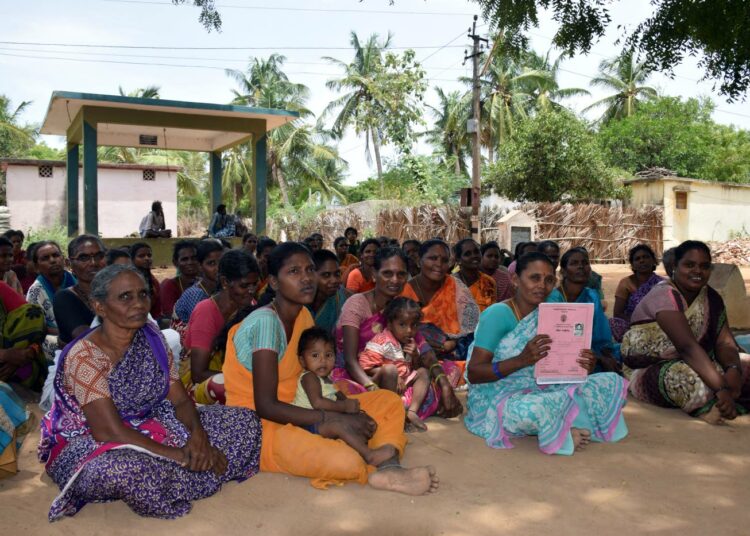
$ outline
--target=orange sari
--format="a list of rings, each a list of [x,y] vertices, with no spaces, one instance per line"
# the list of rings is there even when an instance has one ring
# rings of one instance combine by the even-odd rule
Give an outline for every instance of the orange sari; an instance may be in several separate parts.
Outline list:
[[[433,324],[442,330],[447,336],[455,338],[473,332],[478,320],[479,311],[471,293],[464,284],[452,277],[446,276],[444,283],[428,304],[422,306],[422,323]],[[405,286],[401,295],[412,299],[416,301],[421,302],[413,287],[413,282],[409,281]]]
[[[343,261],[340,262],[340,267],[342,271],[352,266],[358,266],[360,263],[359,259],[355,256],[349,253],[348,252]]]
[[[352,481],[366,484],[369,474],[376,469],[367,465],[358,453],[342,441],[327,439],[292,424],[280,424],[262,418],[263,435],[260,466],[262,471],[278,472],[310,478],[314,487],[324,489],[333,484],[341,484]],[[370,440],[368,445],[373,449],[388,444],[393,445],[402,455],[407,441],[403,430],[405,414],[400,397],[395,393],[384,389],[350,396],[359,400],[361,409],[376,421],[378,425],[376,432]],[[253,386],[253,374],[238,359],[234,339],[242,323],[233,327],[229,333],[223,370],[224,374],[227,405],[244,407],[255,410]],[[277,397],[280,402],[290,404],[295,396],[298,378],[303,371],[297,356],[297,349],[300,336],[304,330],[315,324],[308,310],[303,307],[295,320],[293,332],[286,349],[278,364],[278,378]]]
[[[493,278],[485,274],[480,272],[478,280],[468,287],[481,312],[496,302],[497,292],[496,284]]]

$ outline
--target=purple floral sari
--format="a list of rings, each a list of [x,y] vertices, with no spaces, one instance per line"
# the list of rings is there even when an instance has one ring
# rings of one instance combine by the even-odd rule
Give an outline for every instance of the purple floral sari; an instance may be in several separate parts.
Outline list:
[[[616,342],[622,342],[623,337],[630,327],[630,319],[637,306],[641,301],[651,290],[655,286],[664,279],[654,273],[651,277],[630,295],[624,310],[625,318],[612,317],[610,320],[610,326],[613,336]]]
[[[86,333],[68,345],[60,357],[54,382],[55,403],[42,421],[39,460],[46,464],[46,471],[61,489],[49,512],[50,521],[73,515],[89,502],[105,502],[121,499],[139,515],[174,519],[189,512],[193,500],[213,495],[225,481],[246,479],[258,472],[261,441],[261,425],[256,413],[246,409],[211,406],[199,408],[201,423],[212,445],[226,454],[229,465],[224,475],[217,476],[211,471],[193,472],[177,463],[135,445],[96,442],[81,406],[65,386],[65,360],[69,354],[81,351],[83,345],[79,343]],[[176,417],[174,407],[166,397],[170,387],[170,375],[168,354],[160,334],[154,325],[146,324],[135,336],[123,358],[113,366],[107,380],[111,398],[124,424],[137,430],[158,443],[178,448],[184,446],[189,438],[188,430]]]

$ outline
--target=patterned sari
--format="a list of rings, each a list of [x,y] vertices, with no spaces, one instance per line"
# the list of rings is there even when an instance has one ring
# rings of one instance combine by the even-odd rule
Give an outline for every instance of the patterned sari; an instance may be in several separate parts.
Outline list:
[[[38,305],[30,304],[24,304],[7,313],[4,306],[0,302],[0,322],[1,344],[2,349],[25,349],[31,347],[35,348],[35,357],[28,363],[17,369],[10,381],[16,382],[33,391],[41,391],[47,375],[47,364],[42,346],[45,340],[46,327],[44,313]]]
[[[346,370],[343,349],[343,330],[342,326],[337,326],[335,334],[336,340],[336,365],[331,375],[332,380],[336,383],[337,388],[346,395],[352,395],[366,392],[365,388],[351,378]],[[372,315],[361,324],[359,330],[358,355],[364,351],[368,342],[377,334],[382,333],[387,323],[381,311]],[[417,413],[421,419],[425,419],[435,414],[440,406],[441,391],[433,381],[424,400]],[[440,361],[451,385],[455,388],[461,380],[461,370],[452,361]],[[422,355],[432,349],[422,336],[418,333],[415,341]],[[414,388],[409,386],[401,397],[406,409],[410,405]]]
[[[11,476],[17,472],[17,453],[21,443],[18,437],[28,432],[30,427],[29,415],[26,410],[23,402],[8,384],[0,381],[0,478]]]
[[[672,342],[659,326],[655,318],[639,323],[634,321],[640,315],[636,314],[630,330],[624,336],[621,351],[625,365],[632,369],[630,391],[637,399],[662,407],[679,408],[692,416],[699,416],[711,410],[716,401],[715,394],[680,356]],[[719,372],[722,368],[716,359],[714,350],[719,334],[727,322],[726,310],[721,296],[706,284],[689,307],[677,290],[666,281],[653,290],[641,304],[645,308],[652,301],[659,299],[659,293],[670,293],[677,309],[684,313],[693,335],[712,361]],[[743,359],[742,364],[744,383],[741,397],[737,402],[738,413],[746,413],[750,407],[750,364]]]
[[[664,279],[654,273],[650,278],[633,292],[629,295],[624,312],[625,318],[613,317],[609,320],[613,337],[616,342],[621,342],[625,334],[630,327],[630,319],[637,306],[640,302],[650,291],[650,290]]]
[[[120,499],[139,515],[174,519],[189,512],[192,501],[215,494],[224,482],[249,478],[258,471],[262,428],[256,413],[247,410],[214,405],[198,409],[201,423],[212,445],[227,455],[228,468],[221,477],[211,471],[193,472],[177,463],[136,445],[96,442],[70,381],[90,382],[93,390],[98,377],[77,377],[78,369],[88,369],[106,359],[106,355],[97,357],[98,347],[84,339],[90,330],[67,346],[60,357],[54,384],[56,398],[52,408],[43,419],[39,456],[51,478],[62,489],[49,511],[50,521],[73,515],[89,502],[105,502]],[[176,416],[174,407],[167,398],[171,382],[176,380],[171,357],[157,328],[147,323],[135,336],[123,358],[111,368],[106,377],[106,389],[124,424],[161,444],[181,449],[189,439],[189,432]],[[77,366],[65,367],[65,359],[73,359]]]
[[[617,374],[611,373],[591,374],[583,384],[537,385],[534,376],[534,366],[529,366],[495,382],[469,385],[468,410],[464,423],[469,431],[485,439],[488,446],[495,448],[512,448],[511,438],[532,435],[537,436],[540,450],[547,454],[573,454],[574,447],[570,431],[572,427],[590,429],[593,442],[615,442],[626,436],[628,431],[621,413],[626,400],[628,382]],[[538,315],[536,310],[514,325],[497,326],[505,332],[494,353],[493,362],[505,361],[520,354],[528,341],[536,335]]]

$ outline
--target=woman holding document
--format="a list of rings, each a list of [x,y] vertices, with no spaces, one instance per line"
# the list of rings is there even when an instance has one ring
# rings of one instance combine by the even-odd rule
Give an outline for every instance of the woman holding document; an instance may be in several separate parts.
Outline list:
[[[591,442],[615,442],[626,436],[628,431],[622,416],[627,390],[627,381],[615,373],[590,374],[596,365],[596,357],[590,349],[582,349],[574,359],[583,372],[583,378],[577,383],[539,384],[535,376],[535,364],[548,356],[557,361],[568,348],[562,344],[584,332],[591,333],[577,318],[568,318],[564,313],[549,324],[554,333],[538,333],[539,305],[547,299],[556,284],[553,263],[543,254],[535,252],[524,255],[518,260],[513,280],[516,290],[513,298],[492,306],[481,315],[467,367],[467,379],[469,383],[468,413],[464,421],[469,431],[484,438],[489,446],[496,448],[513,448],[509,438],[536,434],[542,453],[568,455]],[[571,303],[557,307],[579,313]]]

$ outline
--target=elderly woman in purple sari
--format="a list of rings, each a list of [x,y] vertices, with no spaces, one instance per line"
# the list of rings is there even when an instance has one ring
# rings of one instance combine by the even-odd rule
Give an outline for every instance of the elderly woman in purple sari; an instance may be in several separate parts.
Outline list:
[[[192,501],[215,494],[224,482],[247,479],[258,471],[262,429],[258,417],[250,410],[216,405],[196,409],[183,388],[171,353],[157,327],[147,321],[150,300],[144,279],[133,266],[112,265],[99,272],[92,282],[90,296],[102,325],[81,335],[66,347],[60,358],[54,383],[56,402],[43,420],[39,457],[51,479],[62,489],[48,512],[51,521],[76,514],[86,503],[122,500],[139,515],[174,519],[189,512]]]
[[[372,376],[365,372],[359,361],[359,354],[364,351],[368,342],[384,330],[387,324],[383,312],[387,304],[402,293],[408,276],[406,258],[400,248],[388,248],[380,249],[375,260],[375,289],[354,295],[347,299],[341,311],[336,328],[336,366],[332,375],[339,389],[346,394],[355,394],[379,388],[385,374],[397,375],[398,371],[393,367],[385,368]],[[452,361],[439,362],[432,348],[421,335],[417,334],[414,341],[419,351],[421,366],[428,369],[431,381],[426,398],[417,412],[420,419],[425,419],[433,415],[452,417],[460,414],[463,409],[453,390],[460,380],[461,371]],[[410,387],[399,393],[406,407],[411,404],[412,388]]]
[[[624,278],[619,282],[615,294],[615,302],[613,312],[613,317],[609,320],[613,338],[618,342],[622,342],[623,336],[629,329],[632,315],[640,301],[659,283],[664,279],[654,273],[657,266],[656,254],[648,245],[638,244],[629,250],[629,261],[633,274]]]

